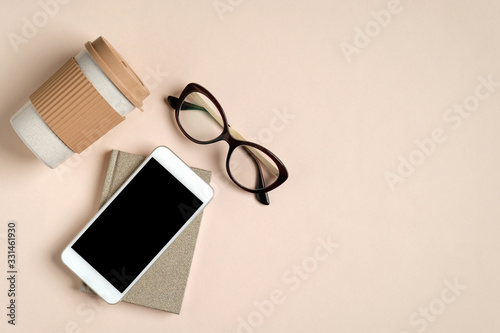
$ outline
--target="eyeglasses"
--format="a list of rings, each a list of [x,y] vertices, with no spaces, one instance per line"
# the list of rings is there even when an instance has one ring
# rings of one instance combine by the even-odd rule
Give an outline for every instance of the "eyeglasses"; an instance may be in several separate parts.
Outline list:
[[[209,144],[224,140],[230,145],[226,161],[226,170],[231,180],[242,189],[255,194],[258,201],[267,206],[270,202],[267,193],[284,183],[288,177],[287,169],[277,156],[261,145],[248,141],[229,125],[224,111],[213,95],[205,88],[195,83],[189,83],[178,98],[169,95],[167,101],[175,111],[175,119],[182,133],[193,142],[200,144]]]

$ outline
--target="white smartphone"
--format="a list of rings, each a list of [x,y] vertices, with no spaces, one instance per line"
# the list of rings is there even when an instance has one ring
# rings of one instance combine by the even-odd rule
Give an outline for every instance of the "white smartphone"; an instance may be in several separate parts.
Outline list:
[[[124,183],[62,252],[62,261],[72,270],[97,294],[110,304],[117,304],[123,297],[187,226],[203,209],[213,197],[213,189],[194,172],[168,148],[162,146],[155,149]]]

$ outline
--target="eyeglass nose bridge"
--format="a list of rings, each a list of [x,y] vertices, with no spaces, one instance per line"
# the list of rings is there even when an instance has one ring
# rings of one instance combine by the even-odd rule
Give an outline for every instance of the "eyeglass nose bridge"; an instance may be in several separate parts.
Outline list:
[[[235,149],[237,147],[241,145],[246,141],[242,140],[234,136],[234,130],[232,130],[231,126],[227,124],[224,127],[223,131],[221,134],[223,140],[227,142],[231,151]]]

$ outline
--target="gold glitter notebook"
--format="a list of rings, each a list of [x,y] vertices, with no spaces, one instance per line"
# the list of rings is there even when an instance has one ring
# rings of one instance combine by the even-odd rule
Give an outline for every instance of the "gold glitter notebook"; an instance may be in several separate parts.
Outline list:
[[[190,269],[202,216],[200,213],[130,290],[124,297],[122,301],[173,313],[179,315]],[[101,207],[146,157],[115,150],[112,150],[104,183],[100,203]],[[193,168],[191,169],[209,184],[211,177],[211,171]],[[82,282],[80,291],[88,293],[94,293]]]

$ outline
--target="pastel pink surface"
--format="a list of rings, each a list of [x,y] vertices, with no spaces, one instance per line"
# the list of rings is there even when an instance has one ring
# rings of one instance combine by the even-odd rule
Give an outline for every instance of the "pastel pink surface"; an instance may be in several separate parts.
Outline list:
[[[4,1],[0,15],[2,62],[0,125],[0,257],[6,275],[7,222],[14,219],[18,224],[18,314],[16,327],[10,326],[3,314],[2,331],[35,332],[183,331],[188,332],[491,332],[500,330],[499,301],[500,256],[499,229],[500,153],[497,148],[500,94],[499,2],[491,1],[342,1],[329,2],[243,1],[68,1],[44,0],[30,3]],[[159,145],[167,145],[189,165],[213,171],[214,200],[205,211],[180,317],[128,304],[109,306],[78,291],[79,281],[59,260],[61,250],[96,212],[108,153],[112,148],[145,155]],[[10,126],[9,119],[31,93],[68,59],[100,35],[107,37],[152,91],[144,104],[144,114],[137,110],[88,150],[52,171],[27,149]],[[271,205],[267,208],[229,182],[224,169],[225,143],[203,146],[190,142],[177,130],[171,109],[162,100],[169,95],[178,95],[189,81],[199,83],[211,91],[224,107],[230,122],[242,135],[267,147],[281,158],[291,172],[288,182],[270,194]],[[0,304],[7,304],[7,280],[0,280]]]

